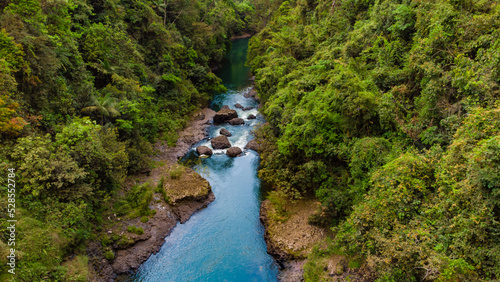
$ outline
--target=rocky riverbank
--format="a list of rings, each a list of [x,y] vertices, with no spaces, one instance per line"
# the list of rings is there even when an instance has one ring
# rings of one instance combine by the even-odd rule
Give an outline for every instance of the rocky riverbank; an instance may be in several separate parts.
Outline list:
[[[268,253],[272,255],[278,263],[280,270],[279,281],[304,281],[303,276],[304,271],[303,266],[309,253],[315,245],[326,240],[327,234],[325,230],[308,224],[308,218],[317,210],[319,203],[315,200],[300,200],[293,204],[287,203],[287,208],[284,212],[278,213],[274,204],[269,199],[262,202],[260,212],[260,218],[265,227],[265,237]]]
[[[156,155],[151,158],[160,165],[150,171],[148,175],[133,176],[126,180],[123,189],[117,194],[125,194],[134,186],[146,184],[156,188],[149,206],[154,215],[148,217],[122,218],[118,217],[114,214],[107,215],[103,223],[103,231],[97,235],[97,240],[90,243],[87,249],[91,281],[109,281],[120,280],[134,271],[154,253],[158,252],[163,244],[165,237],[169,235],[178,222],[183,223],[189,219],[195,212],[207,206],[215,197],[208,182],[192,169],[176,165],[178,159],[185,155],[193,145],[207,136],[207,129],[216,113],[212,110],[207,108],[198,112],[184,130],[179,134],[179,138],[175,147],[169,147],[159,141],[156,145]]]
[[[158,165],[146,174],[129,177],[125,182],[123,189],[118,193],[118,197],[125,195],[134,187],[140,185],[150,185],[154,191],[149,207],[154,214],[148,217],[121,218],[115,214],[109,214],[104,221],[102,231],[87,249],[91,281],[120,281],[125,279],[153,254],[158,252],[169,234],[178,222],[184,223],[197,211],[205,207],[215,199],[209,183],[192,169],[178,165],[177,161],[187,153],[193,145],[207,137],[207,128],[213,123],[216,112],[206,107],[194,115],[186,128],[180,133],[175,147],[170,147],[164,142],[156,142],[155,147],[155,154],[151,159]],[[254,141],[247,145],[249,149],[257,149],[258,144]],[[255,92],[246,98],[256,98]]]

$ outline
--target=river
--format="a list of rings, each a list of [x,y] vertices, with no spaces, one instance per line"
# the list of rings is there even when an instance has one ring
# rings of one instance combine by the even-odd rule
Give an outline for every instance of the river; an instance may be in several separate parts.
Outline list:
[[[276,281],[278,272],[276,263],[266,251],[266,244],[264,238],[264,229],[259,219],[259,210],[261,201],[260,181],[257,175],[259,156],[253,151],[245,151],[243,157],[231,158],[224,154],[225,150],[215,150],[212,157],[197,162],[191,166],[210,182],[216,198],[208,207],[195,214],[186,223],[177,225],[166,239],[160,251],[148,259],[128,281]],[[245,119],[245,125],[233,126],[226,124],[209,127],[209,138],[218,137],[220,129],[224,127],[233,134],[229,139],[232,145],[242,148],[253,138],[251,132],[256,125],[264,121],[257,111],[257,103],[252,99],[244,98],[243,94],[250,89],[249,69],[244,66],[248,45],[248,39],[234,40],[231,52],[227,54],[223,67],[218,75],[229,90],[215,96],[211,106],[215,111],[226,105],[238,111],[238,116]],[[198,159],[193,148],[202,145],[211,147],[209,140],[204,140],[194,146],[184,160]],[[234,107],[234,103],[239,103],[245,107],[255,107],[255,109],[243,111]],[[257,119],[251,120],[245,118],[251,114],[257,115]]]

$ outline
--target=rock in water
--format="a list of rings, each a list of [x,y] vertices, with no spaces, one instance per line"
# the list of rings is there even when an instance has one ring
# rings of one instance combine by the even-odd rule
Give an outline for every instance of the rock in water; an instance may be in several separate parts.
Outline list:
[[[246,111],[253,109],[255,108],[253,107],[246,107],[241,110]]]
[[[226,152],[226,156],[227,155],[231,157],[236,157],[242,153],[242,150],[238,147],[233,147],[229,148]]]
[[[251,114],[246,118],[250,120],[251,119],[256,119],[256,116],[252,114]]]
[[[221,149],[230,148],[231,146],[231,145],[227,137],[223,135],[221,135],[211,139],[211,141],[212,147],[215,149]]]
[[[245,149],[250,149],[256,151],[258,151],[259,147],[260,147],[256,140],[254,139],[255,140],[251,140],[245,147]]]
[[[244,108],[241,104],[237,103],[234,105],[234,107],[242,109]]]
[[[232,135],[229,131],[224,128],[223,127],[220,131],[220,134],[228,137],[232,136]]]
[[[229,121],[228,123],[232,125],[240,125],[244,124],[244,120],[241,118],[234,118],[230,120]]]
[[[196,149],[197,152],[200,156],[203,155],[211,156],[213,153],[212,149],[208,148],[210,147],[204,146],[198,146]]]
[[[213,119],[214,124],[220,124],[235,118],[238,118],[238,115],[236,111],[232,109],[231,109],[227,106],[223,106],[220,111],[218,111],[215,115]]]

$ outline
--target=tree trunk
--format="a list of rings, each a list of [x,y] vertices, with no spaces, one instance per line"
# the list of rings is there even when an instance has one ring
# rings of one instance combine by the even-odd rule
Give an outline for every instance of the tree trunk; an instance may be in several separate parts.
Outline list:
[[[166,0],[164,0],[164,6],[165,4],[164,11],[164,19],[163,23],[165,29],[166,26],[167,10],[167,5]]]

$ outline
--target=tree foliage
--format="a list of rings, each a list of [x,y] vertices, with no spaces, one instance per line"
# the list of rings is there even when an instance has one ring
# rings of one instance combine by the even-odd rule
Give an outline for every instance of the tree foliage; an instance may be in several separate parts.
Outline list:
[[[310,1],[295,0],[274,2],[258,14],[267,14],[265,27],[250,41],[249,64],[255,74],[256,87],[263,102],[263,111],[269,123],[260,133],[266,139],[260,175],[277,190],[295,199],[313,192],[323,203],[321,210],[309,219],[311,223],[332,228],[337,232],[334,244],[348,255],[362,255],[379,279],[384,281],[463,280],[494,280],[500,278],[499,273],[498,168],[497,164],[499,79],[498,72],[499,4],[494,1],[361,1],[355,0],[333,1]]]
[[[230,37],[253,31],[253,6],[248,2],[218,1],[159,1],[141,0],[135,1],[115,0],[93,1],[80,0],[54,1],[18,0],[1,2],[0,9],[0,145],[9,154],[1,152],[0,163],[17,169],[19,202],[25,222],[20,224],[20,234],[31,234],[19,239],[20,248],[26,252],[19,257],[19,279],[25,281],[52,280],[57,281],[72,280],[62,263],[75,253],[83,253],[82,245],[101,224],[100,216],[128,174],[137,173],[151,166],[149,156],[153,153],[152,146],[159,138],[166,139],[170,145],[194,110],[207,104],[213,93],[225,89],[220,79],[211,71],[219,66],[224,54],[231,48]],[[2,225],[2,240],[8,239],[6,229]],[[6,263],[0,269],[5,274]],[[40,260],[42,254],[50,258]],[[0,251],[5,251],[5,246],[0,245]]]

